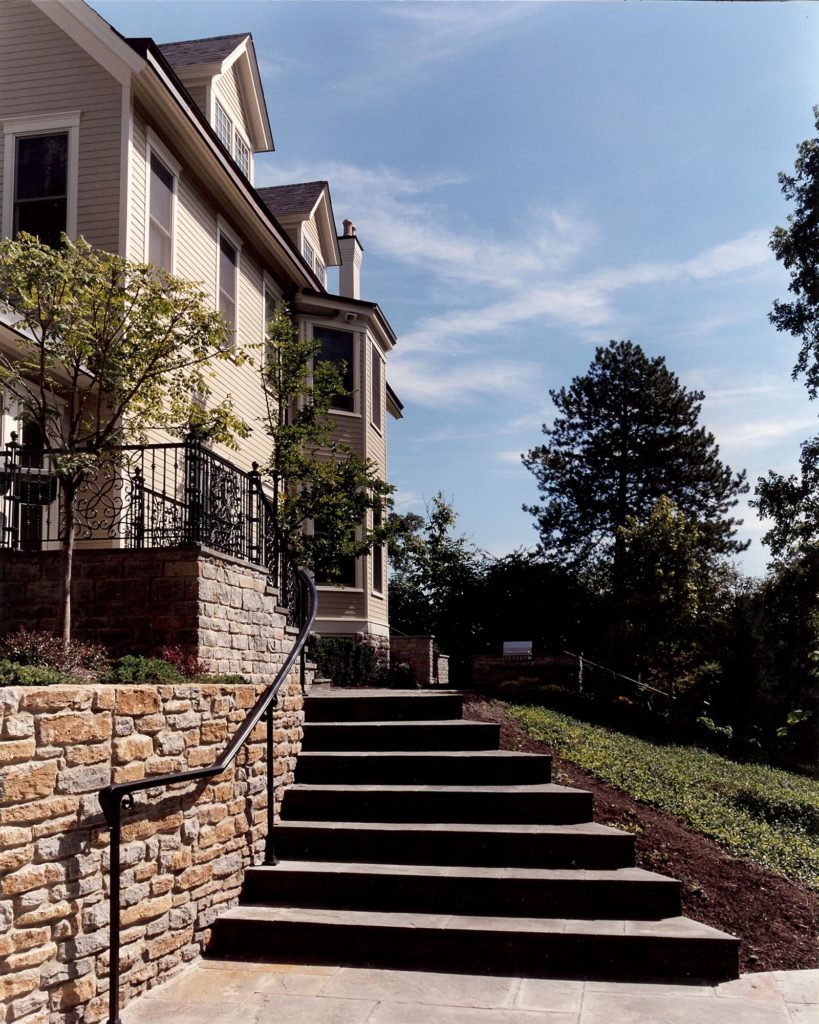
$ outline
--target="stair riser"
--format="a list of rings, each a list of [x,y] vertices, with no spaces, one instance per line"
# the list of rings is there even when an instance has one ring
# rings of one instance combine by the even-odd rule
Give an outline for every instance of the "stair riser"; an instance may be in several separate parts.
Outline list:
[[[308,696],[305,701],[305,714],[307,722],[394,721],[410,721],[456,719],[462,718],[462,698],[455,694],[440,695],[422,695],[409,697],[387,696],[377,698],[353,695],[337,697]]]
[[[620,980],[700,978],[712,981],[738,977],[738,944],[731,940],[626,936],[570,935],[425,928],[376,927],[278,922],[273,926],[264,922],[223,919],[214,922],[213,951],[241,955],[285,957],[290,962],[324,963],[402,969],[451,970],[473,974],[494,973],[530,976],[573,976]]]
[[[551,781],[551,760],[548,756],[511,758],[488,755],[479,758],[445,757],[415,757],[406,753],[402,755],[349,758],[329,757],[323,758],[318,754],[300,757],[297,762],[296,779],[297,783],[433,785],[515,785],[547,783]]]
[[[501,878],[468,879],[447,877],[361,876],[330,873],[288,871],[284,864],[274,871],[251,872],[246,876],[242,902],[276,904],[289,903],[304,907],[319,907],[388,912],[410,912],[467,915],[471,914],[557,918],[634,920],[676,916],[681,913],[680,885],[676,882],[554,880],[550,881]]]
[[[470,866],[502,866],[601,869],[634,866],[634,841],[631,835],[596,837],[575,837],[570,834],[543,836],[504,836],[465,834],[403,832],[374,835],[352,831],[341,834],[336,830],[319,833],[312,829],[299,829],[298,822],[283,822],[276,828],[276,848],[280,857],[292,859],[343,860],[352,862],[457,865]]]
[[[419,725],[405,725],[386,723],[375,725],[363,724],[305,724],[302,750],[309,751],[386,751],[497,750],[499,745],[499,726],[488,723],[457,725],[434,723]]]
[[[580,791],[561,793],[532,793],[503,790],[496,793],[481,791],[438,792],[421,790],[401,793],[358,791],[353,788],[345,791],[324,792],[288,790],[283,794],[282,819],[293,820],[382,822],[518,823],[567,824],[591,821],[592,809],[592,794]]]

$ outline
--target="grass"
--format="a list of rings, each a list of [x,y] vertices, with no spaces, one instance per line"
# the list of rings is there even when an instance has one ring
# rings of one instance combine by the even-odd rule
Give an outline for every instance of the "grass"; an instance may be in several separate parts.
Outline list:
[[[819,891],[819,782],[760,764],[742,764],[694,746],[660,745],[587,723],[551,709],[530,706],[510,708],[510,712],[534,738],[547,744],[567,760],[636,799],[673,814],[694,831],[711,838],[733,854],[743,857]]]

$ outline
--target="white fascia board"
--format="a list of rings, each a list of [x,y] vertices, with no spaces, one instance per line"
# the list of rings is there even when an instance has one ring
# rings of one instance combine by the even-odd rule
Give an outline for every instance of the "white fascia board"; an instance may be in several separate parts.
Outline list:
[[[36,7],[59,27],[93,59],[122,84],[127,86],[132,76],[145,68],[145,62],[129,45],[119,38],[106,21],[82,0],[32,0]]]
[[[252,39],[249,35],[221,64],[221,72],[225,72],[238,62],[238,69],[244,99],[253,135],[253,147],[256,152],[268,152],[274,149],[272,134],[263,99],[263,89]]]
[[[331,213],[331,203],[329,193],[329,187],[325,184],[310,213],[311,217],[315,215],[319,235],[322,245],[322,254],[331,258],[325,258],[325,265],[330,266],[340,266],[342,262],[335,225]]]

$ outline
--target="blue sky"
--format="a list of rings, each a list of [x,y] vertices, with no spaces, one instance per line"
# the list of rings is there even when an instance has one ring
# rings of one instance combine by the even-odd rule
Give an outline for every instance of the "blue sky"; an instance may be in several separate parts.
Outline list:
[[[254,33],[277,150],[256,160],[257,185],[328,178],[337,219],[352,218],[363,244],[362,294],[380,303],[400,337],[388,376],[406,405],[404,421],[391,425],[390,470],[401,510],[423,510],[423,502],[440,489],[456,505],[462,529],[495,555],[537,541],[531,519],[520,506],[537,498],[533,477],[520,465],[520,453],[540,442],[540,425],[553,414],[548,392],[586,371],[597,344],[629,337],[652,355],[663,355],[685,385],[706,391],[702,420],[716,436],[724,460],[754,480],[768,470],[795,471],[800,441],[815,431],[817,410],[790,376],[797,341],[774,331],[766,319],[773,299],[786,294],[788,278],[766,247],[771,228],[789,213],[775,175],[793,167],[796,143],[813,134],[812,106],[819,101],[819,5],[795,3],[583,3],[201,2],[97,0],[92,5],[124,35],[149,35],[161,42],[243,31]],[[764,571],[763,527],[750,510],[743,510],[751,548],[741,562],[750,573]]]

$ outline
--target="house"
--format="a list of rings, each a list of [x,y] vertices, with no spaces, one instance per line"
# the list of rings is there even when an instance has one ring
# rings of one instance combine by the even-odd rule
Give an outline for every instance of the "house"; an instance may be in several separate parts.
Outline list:
[[[267,321],[279,303],[287,302],[303,336],[321,339],[323,357],[343,364],[350,393],[331,410],[338,436],[387,476],[387,416],[401,417],[401,404],[387,384],[387,361],[397,339],[379,306],[360,297],[360,276],[363,247],[349,219],[339,237],[327,181],[255,188],[257,156],[275,148],[253,42],[248,33],[157,45],[151,38],[125,39],[82,0],[4,0],[0,16],[0,207],[4,237],[23,229],[55,242],[62,231],[135,261],[149,261],[200,285],[230,323],[242,344],[263,346]],[[245,493],[253,463],[267,464],[271,444],[261,425],[266,412],[258,365],[219,364],[213,399],[231,395],[237,412],[255,429],[237,453],[217,447],[202,454],[212,492],[199,498],[207,510],[191,528],[188,508],[180,508],[179,490],[191,456],[166,437],[151,438],[157,446],[139,455],[139,475],[125,480],[115,472],[77,535],[77,545],[99,561],[101,550],[158,549],[193,541],[214,552],[249,562],[263,562],[262,546]],[[385,652],[389,646],[385,551],[377,548],[344,568],[342,586],[321,586],[320,633],[363,637]],[[19,555],[22,549],[48,552],[55,545],[60,526],[53,501],[29,504],[7,491],[0,547]],[[14,407],[0,415],[0,448],[8,461],[13,431],[24,445],[34,443]],[[0,322],[0,345],[13,346],[21,340],[8,321]],[[339,267],[339,295],[329,292],[327,268]],[[44,620],[33,613],[5,624],[43,625]]]

